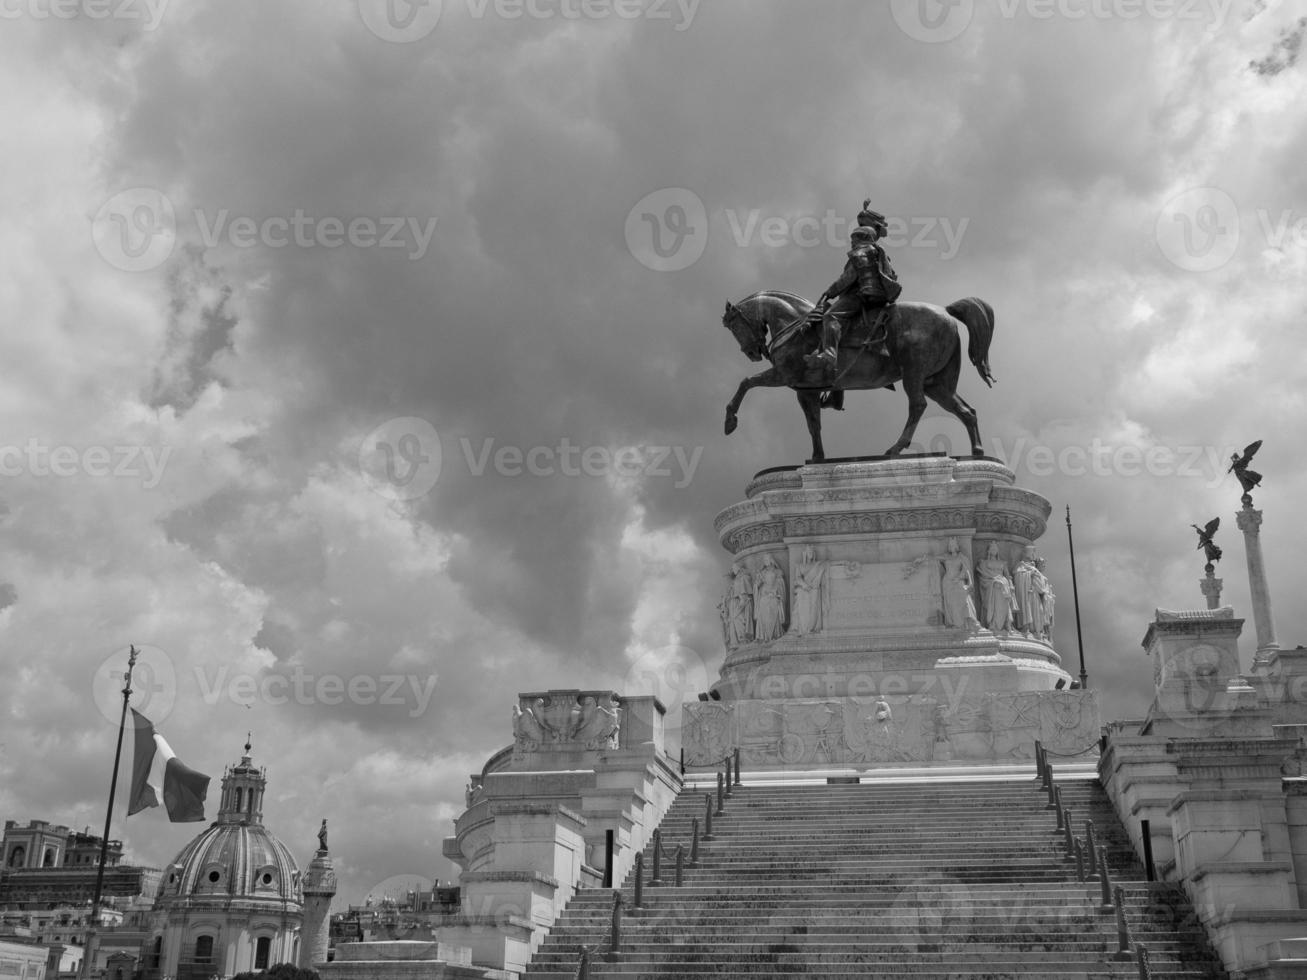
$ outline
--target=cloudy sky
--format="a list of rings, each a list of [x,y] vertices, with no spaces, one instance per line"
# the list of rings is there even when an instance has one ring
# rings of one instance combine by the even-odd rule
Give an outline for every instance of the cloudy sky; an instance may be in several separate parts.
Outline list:
[[[0,632],[6,670],[0,816],[101,827],[116,718],[113,678],[132,642],[144,649],[140,707],[193,767],[218,777],[253,729],[255,759],[269,768],[266,820],[305,862],[326,815],[345,901],[388,890],[403,872],[453,877],[440,852],[471,772],[511,739],[509,708],[519,690],[608,685],[635,694],[654,664],[689,662],[691,696],[722,657],[715,605],[726,563],[711,523],[758,469],[805,459],[808,434],[790,392],[751,393],[734,436],[721,434],[722,407],[751,365],[721,325],[722,303],[768,286],[815,296],[840,272],[849,224],[865,195],[896,221],[887,246],[909,298],[943,302],[979,294],[997,310],[993,390],[963,374],[988,447],[1056,508],[1042,549],[1063,600],[1072,595],[1061,509],[1072,505],[1089,671],[1109,718],[1141,715],[1152,675],[1139,644],[1155,607],[1196,608],[1202,565],[1189,524],[1221,515],[1226,599],[1245,615],[1244,666],[1255,646],[1228,452],[1262,437],[1264,543],[1282,645],[1307,640],[1295,500],[1307,495],[1302,299],[1307,267],[1307,147],[1298,12],[1289,2],[1077,0],[867,4],[858,0],[443,0],[6,0],[0,7],[0,102],[6,122],[1,225]],[[847,412],[826,419],[830,456],[882,452],[903,425],[901,394],[852,394]],[[150,812],[124,820],[114,823],[134,860],[162,866],[198,828]],[[961,427],[932,409],[918,432],[924,447],[962,449]],[[1075,632],[1068,602],[1055,639],[1075,672]]]

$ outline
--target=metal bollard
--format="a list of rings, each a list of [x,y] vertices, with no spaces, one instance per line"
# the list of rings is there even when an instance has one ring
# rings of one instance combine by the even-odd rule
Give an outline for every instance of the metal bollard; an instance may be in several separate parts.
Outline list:
[[[1102,903],[1100,907],[1100,912],[1111,912],[1113,908],[1113,889],[1110,877],[1109,867],[1106,862],[1103,850],[1103,845],[1098,845],[1098,859],[1101,872],[1101,889]]]
[[[653,854],[652,873],[650,881],[651,885],[662,885],[661,874],[662,852],[661,833],[659,829],[653,830]]]
[[[1116,904],[1116,913],[1118,937],[1118,951],[1112,956],[1115,961],[1127,961],[1131,959],[1130,947],[1131,943],[1128,924],[1126,918],[1122,890],[1119,885],[1115,890]]]
[[[1088,861],[1087,873],[1089,880],[1097,879],[1098,875],[1098,866],[1094,825],[1092,820],[1085,820],[1085,838]]]
[[[1074,840],[1071,823],[1072,824],[1069,810],[1064,810],[1063,814],[1065,857],[1066,861],[1074,859]]]
[[[724,778],[720,770],[717,774],[717,805],[716,814],[719,816],[724,815]]]
[[[634,870],[635,874],[634,885],[634,895],[633,908],[637,910],[643,908],[643,852],[638,852],[635,856],[635,861]]]
[[[1064,831],[1064,809],[1059,805],[1055,812],[1057,824],[1056,825],[1056,829],[1059,833]]]
[[[1044,767],[1045,760],[1044,760],[1042,744],[1038,739],[1034,744],[1037,781],[1043,782],[1045,774]]]
[[[1052,765],[1046,765],[1045,770],[1045,789],[1047,793],[1048,801],[1044,809],[1057,809],[1056,792],[1053,777]]]
[[[732,777],[732,756],[728,754],[725,760],[724,794],[728,799],[731,795],[733,786]]]
[[[610,938],[610,948],[607,954],[609,958],[617,958],[621,952],[621,915],[623,904],[623,898],[620,891],[614,890],[614,901],[611,915]]]
[[[684,872],[684,845],[678,845],[676,853],[675,866],[675,886],[680,888],[683,884]]]
[[[1141,945],[1137,947],[1137,963],[1139,980],[1151,980],[1152,976],[1149,954],[1146,948]]]
[[[590,980],[590,959],[593,948],[582,945],[580,950],[577,970],[574,976],[574,980]]]
[[[699,842],[700,838],[699,820],[696,816],[692,822],[692,842],[689,862],[691,867],[696,866],[698,861]]]
[[[741,752],[739,748],[735,748],[733,753],[735,762],[734,770],[735,774],[735,782],[737,786],[742,786],[741,773]]]
[[[712,828],[712,821],[713,811],[711,794],[705,794],[705,829],[703,839],[706,841],[713,839]]]
[[[1074,856],[1078,881],[1084,882],[1086,879],[1085,871],[1084,850],[1080,839],[1076,837]]]

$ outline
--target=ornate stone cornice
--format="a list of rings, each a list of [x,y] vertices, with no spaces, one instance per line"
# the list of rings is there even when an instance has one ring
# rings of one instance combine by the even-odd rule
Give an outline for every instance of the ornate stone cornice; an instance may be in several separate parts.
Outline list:
[[[722,539],[723,546],[732,554],[762,545],[778,543],[784,541],[785,531],[782,522],[774,521],[769,523],[747,525],[728,532]]]
[[[975,520],[974,508],[928,508],[922,509],[866,513],[849,513],[795,516],[784,519],[785,537],[801,537],[848,534],[866,534],[892,532],[958,530],[973,527]]]

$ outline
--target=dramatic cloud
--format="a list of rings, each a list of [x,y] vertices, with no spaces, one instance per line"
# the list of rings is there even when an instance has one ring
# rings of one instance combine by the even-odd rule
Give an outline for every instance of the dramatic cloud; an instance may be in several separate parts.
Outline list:
[[[993,390],[964,375],[988,447],[1055,506],[1042,549],[1060,597],[1071,598],[1063,508],[1073,507],[1088,670],[1109,718],[1142,714],[1151,672],[1138,646],[1155,607],[1197,607],[1202,563],[1188,525],[1223,516],[1225,598],[1245,617],[1245,667],[1255,643],[1228,453],[1263,437],[1265,548],[1282,645],[1304,638],[1292,503],[1307,491],[1300,320],[1307,242],[1302,24],[1288,3],[1199,3],[1156,18],[1125,4],[954,4],[965,19],[915,23],[912,3],[650,2],[635,19],[606,6],[543,2],[514,18],[511,4],[445,0],[439,20],[405,32],[376,20],[377,4],[231,1],[123,5],[124,17],[43,17],[35,0],[4,21],[0,100],[9,134],[0,228],[3,383],[0,640],[10,652],[0,809],[7,818],[99,825],[112,750],[116,679],[130,641],[148,648],[151,717],[187,762],[218,776],[253,730],[255,760],[269,767],[268,823],[305,858],[326,815],[349,902],[413,868],[449,880],[441,849],[469,774],[510,739],[509,707],[517,691],[607,683],[626,690],[638,663],[686,646],[714,672],[722,654],[715,605],[726,560],[711,525],[756,470],[805,458],[807,431],[790,392],[752,392],[730,439],[720,433],[725,401],[751,366],[719,323],[723,302],[769,286],[816,296],[840,272],[850,221],[865,195],[896,219],[889,247],[909,298],[941,302],[980,294],[997,309]],[[878,453],[895,439],[907,408],[901,394],[855,394],[825,425],[831,455]],[[135,859],[161,865],[195,832],[146,815],[115,823]],[[917,436],[921,447],[962,449],[961,427],[932,408]],[[1079,668],[1068,600],[1055,639],[1072,672]]]

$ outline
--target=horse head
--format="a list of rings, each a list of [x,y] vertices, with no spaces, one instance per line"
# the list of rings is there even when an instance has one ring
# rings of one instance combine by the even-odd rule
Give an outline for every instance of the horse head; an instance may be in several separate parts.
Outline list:
[[[759,320],[754,320],[747,316],[740,307],[727,300],[722,323],[734,336],[744,354],[752,361],[759,361],[764,358],[766,351],[766,325]]]

